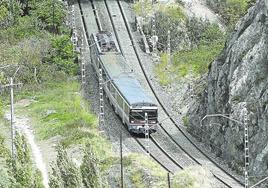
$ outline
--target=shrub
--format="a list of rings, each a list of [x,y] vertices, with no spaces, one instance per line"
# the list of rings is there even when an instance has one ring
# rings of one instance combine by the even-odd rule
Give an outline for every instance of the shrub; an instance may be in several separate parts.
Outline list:
[[[65,18],[66,18],[67,12],[63,5],[62,1],[51,0],[47,0],[43,1],[37,2],[36,9],[31,12],[32,15],[42,22],[45,29],[52,32],[59,33],[57,34],[62,33],[61,27],[63,26]],[[54,9],[54,13],[53,15],[53,11]]]
[[[57,66],[57,70],[62,71],[68,74],[72,75],[76,75],[78,71],[78,65],[74,63],[75,58],[76,60],[77,55],[73,50],[73,46],[70,39],[67,35],[63,35],[61,36],[57,36],[53,38],[52,37],[51,44],[52,47],[49,52],[50,56],[47,60],[50,64],[54,64]]]

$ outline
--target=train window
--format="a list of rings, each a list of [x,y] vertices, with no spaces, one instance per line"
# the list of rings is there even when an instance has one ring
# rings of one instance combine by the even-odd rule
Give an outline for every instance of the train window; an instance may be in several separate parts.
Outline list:
[[[103,80],[106,81],[107,80],[107,76],[105,72],[103,72]]]
[[[111,89],[111,83],[109,82],[107,82],[107,87],[110,92]]]
[[[110,88],[112,96],[115,98],[115,94],[116,92],[114,86],[111,84]]]
[[[120,95],[116,95],[118,96],[116,97],[118,105],[122,108],[123,108],[123,100],[121,96]]]
[[[145,112],[147,112],[148,118],[148,120],[157,120],[157,110],[145,110],[145,111],[141,109],[136,109],[138,110],[131,110],[130,114],[131,118],[131,120],[145,120]]]
[[[129,115],[129,108],[127,103],[125,101],[124,104],[124,110],[125,114]]]

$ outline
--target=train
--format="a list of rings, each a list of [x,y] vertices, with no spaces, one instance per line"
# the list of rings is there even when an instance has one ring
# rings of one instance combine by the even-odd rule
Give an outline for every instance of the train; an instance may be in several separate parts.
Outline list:
[[[118,43],[114,40],[115,36],[110,32],[103,31],[96,33],[92,33],[89,40],[90,46],[90,54],[91,64],[98,78],[102,77],[102,84],[105,95],[112,106],[115,112],[120,118],[123,124],[127,126],[129,132],[138,134],[147,132],[151,133],[157,131],[158,117],[158,106],[152,99],[152,98],[145,90],[137,79],[137,75],[127,66],[127,63],[119,47]],[[98,74],[101,70],[102,74]]]

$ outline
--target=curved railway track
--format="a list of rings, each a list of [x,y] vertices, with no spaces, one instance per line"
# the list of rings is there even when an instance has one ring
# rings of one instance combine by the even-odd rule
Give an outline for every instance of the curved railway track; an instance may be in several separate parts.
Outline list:
[[[170,173],[174,173],[176,171],[183,169],[181,165],[177,162],[162,148],[160,146],[156,141],[150,140],[149,139],[149,143],[146,143],[147,141],[146,142],[143,138],[133,137],[133,138],[140,146],[144,151],[147,151],[146,146],[148,144],[149,144],[151,148],[150,151],[149,155],[161,166],[168,172]],[[86,34],[88,45],[90,45],[88,40],[89,35],[84,16],[83,17],[84,14],[83,9],[82,11],[80,0],[78,0],[80,11],[81,17],[82,15],[82,20]],[[97,24],[98,29],[101,30],[102,28],[101,24],[99,20],[99,16],[96,16],[98,13],[93,1],[90,1],[95,17]]]
[[[185,133],[179,126],[169,113],[167,109],[158,96],[152,85],[152,84],[146,72],[139,56],[138,51],[134,42],[134,41],[129,24],[127,20],[124,12],[120,2],[119,0],[116,0],[120,9],[120,11],[124,20],[128,33],[132,43],[134,49],[138,59],[138,61],[143,73],[148,84],[156,99],[168,117],[176,127],[191,144],[210,161],[216,166],[220,169],[226,174],[242,186],[244,186],[244,183],[243,183],[237,178],[224,169],[218,164],[209,156],[204,152],[193,142],[189,136],[185,134]],[[192,159],[198,164],[202,166],[202,164],[191,155],[177,142],[173,139],[173,135],[172,137],[161,125],[161,129],[165,131],[169,138],[173,140],[176,145],[180,148]],[[231,186],[224,182],[223,182],[221,178],[213,173],[214,177],[226,185],[230,187],[232,187]]]
[[[176,127],[194,147],[208,159],[216,166],[222,170],[222,171],[241,185],[244,185],[237,178],[233,176],[228,172],[226,171],[213,160],[202,151],[184,132],[177,124],[173,118],[169,114],[169,113],[157,95],[145,71],[142,63],[131,32],[129,25],[122,7],[119,1],[120,0],[116,0],[121,14],[131,42],[137,59],[141,68],[148,85],[153,93],[156,99],[169,119]],[[157,148],[165,155],[168,160],[168,163],[172,163],[178,169],[183,169],[184,167],[180,164],[169,154],[165,151],[153,136],[152,137],[149,144]],[[202,166],[202,164],[194,157],[182,146],[178,143],[162,125],[158,125],[161,129],[171,142],[172,142],[181,150],[193,161],[197,164]],[[111,24],[121,50],[124,53],[121,46],[118,34],[116,30],[116,27],[113,21],[114,15],[110,11],[106,0],[104,0],[105,5],[107,9],[107,12],[111,22]],[[102,30],[101,22],[100,22],[98,14],[93,0],[90,0],[94,13],[95,17],[99,30]],[[150,155],[154,160],[160,164],[163,168],[172,173],[174,170],[166,165],[157,158],[152,152]],[[213,173],[214,177],[223,184],[228,187],[233,187],[221,179],[220,175]],[[146,151],[146,145],[143,143],[144,139],[134,138],[139,145]],[[81,6],[79,11],[82,11]],[[84,27],[86,28],[84,20]],[[88,32],[87,35],[88,38]],[[82,14],[83,16],[83,11]]]

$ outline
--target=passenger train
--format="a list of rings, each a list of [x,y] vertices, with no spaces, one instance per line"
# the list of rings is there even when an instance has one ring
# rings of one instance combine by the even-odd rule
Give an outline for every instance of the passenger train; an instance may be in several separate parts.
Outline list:
[[[91,63],[96,73],[101,69],[102,71],[103,88],[106,96],[109,100],[115,111],[121,118],[123,124],[127,125],[128,129],[131,133],[145,133],[145,114],[147,114],[148,122],[150,133],[156,131],[158,122],[158,108],[151,98],[145,91],[139,82],[135,77],[134,73],[130,71],[127,67],[126,61],[120,50],[118,45],[114,39],[115,38],[112,33],[101,31],[103,32],[95,33],[91,34],[90,39],[90,53]],[[98,78],[101,75],[97,74]]]

